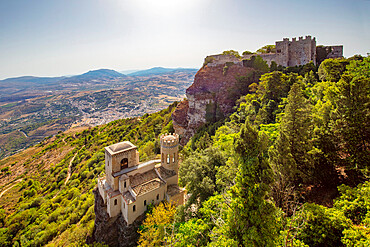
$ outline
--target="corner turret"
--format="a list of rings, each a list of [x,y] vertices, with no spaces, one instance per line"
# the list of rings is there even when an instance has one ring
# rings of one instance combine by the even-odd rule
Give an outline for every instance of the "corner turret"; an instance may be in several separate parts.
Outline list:
[[[164,168],[175,171],[177,175],[178,171],[178,155],[179,135],[174,133],[172,134],[167,134],[161,135],[160,139],[161,149],[161,163]]]

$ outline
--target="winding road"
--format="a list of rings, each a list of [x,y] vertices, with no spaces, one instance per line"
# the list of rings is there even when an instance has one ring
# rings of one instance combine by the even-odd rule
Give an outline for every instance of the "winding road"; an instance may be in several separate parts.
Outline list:
[[[71,176],[72,172],[71,167],[72,169],[72,164],[74,160],[78,153],[78,151],[77,151],[71,160],[68,167],[68,171],[66,179],[64,185],[66,185],[69,180]]]
[[[23,178],[19,179],[13,182],[14,184],[10,186],[4,190],[0,193],[0,199],[3,195],[3,194],[15,186],[24,179],[21,179]]]

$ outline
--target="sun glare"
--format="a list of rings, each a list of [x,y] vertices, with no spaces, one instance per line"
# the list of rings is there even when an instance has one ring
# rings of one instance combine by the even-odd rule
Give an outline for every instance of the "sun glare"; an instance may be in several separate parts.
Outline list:
[[[130,2],[133,8],[134,6],[138,11],[142,11],[146,13],[147,14],[159,14],[164,15],[162,14],[170,15],[183,11],[185,11],[195,7],[196,0],[133,0]]]

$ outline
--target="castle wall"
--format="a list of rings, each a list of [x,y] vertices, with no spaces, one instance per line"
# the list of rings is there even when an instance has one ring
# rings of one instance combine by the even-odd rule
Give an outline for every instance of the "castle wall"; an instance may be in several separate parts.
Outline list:
[[[228,55],[218,54],[219,55],[215,55],[207,56],[205,60],[208,61],[206,60],[212,61],[206,65],[213,67],[221,64],[225,64],[227,62],[232,62],[235,64],[242,64],[242,61],[238,58],[232,55]]]
[[[127,223],[128,221],[128,212],[129,206],[123,198],[122,197],[121,204],[121,209],[122,215],[124,218]]]
[[[166,179],[167,185],[178,184],[178,174],[176,174],[176,175]]]
[[[122,195],[121,197],[118,193],[117,195],[112,197],[108,196],[107,199],[107,211],[110,217],[114,217],[120,214],[121,210],[121,206],[120,208],[121,203]],[[115,202],[116,200],[116,204]]]
[[[121,170],[121,160],[125,158],[129,159],[128,160],[128,167],[132,167],[137,165],[138,163],[136,151],[137,152],[136,148],[131,150],[128,150],[124,152],[116,154],[112,156],[112,167],[113,173],[118,172]]]
[[[243,55],[243,60],[247,59],[251,59],[252,56],[260,56],[268,65],[269,66],[270,66],[272,61],[275,61],[276,63],[277,58],[277,54],[275,53],[259,53],[257,54],[251,54]],[[243,65],[245,66],[244,63]]]
[[[283,41],[278,41],[275,43],[276,49],[276,63],[285,67],[292,66],[297,66],[306,64],[312,61],[316,64],[316,41],[314,37],[312,40],[311,36],[306,36],[304,40],[301,36],[297,41],[294,37],[291,42],[286,38],[283,39]]]
[[[136,174],[140,173],[144,173],[150,170],[154,169],[154,168],[156,164],[156,162],[151,162],[153,163],[149,163],[146,165],[139,168],[141,169],[137,169],[127,173],[125,173],[129,176],[134,176]]]
[[[119,180],[119,189],[120,193],[125,193],[128,189],[130,186],[130,180],[128,176],[124,176],[124,178],[121,177]]]
[[[311,36],[306,36],[305,40],[301,37],[300,36],[298,41],[294,38],[289,44],[289,57],[288,66],[298,66],[306,64],[310,62],[311,61],[316,61],[316,43],[315,39],[311,39]]]
[[[331,50],[327,56],[327,58],[342,58],[343,56],[343,46],[328,46],[332,49]]]
[[[289,56],[289,39],[285,38],[284,37],[283,41],[278,41],[275,43],[276,53],[276,63],[279,65],[286,67],[288,66]]]
[[[107,194],[104,188],[104,177],[103,179],[99,178],[98,179],[98,190],[105,204],[107,203]]]
[[[145,194],[141,195],[137,197],[135,202],[127,205],[127,223],[130,224],[135,221],[136,218],[142,214],[147,210],[147,206],[151,203],[157,204],[162,201],[164,200],[166,191],[167,191],[167,186],[163,185],[156,189]],[[146,199],[146,204],[144,207],[144,202]],[[135,204],[135,211],[133,211],[133,208]],[[157,199],[157,194],[159,197],[158,201]]]
[[[113,187],[113,177],[111,176],[112,172],[112,157],[106,149],[105,152],[105,168],[106,180],[108,184],[112,187]]]

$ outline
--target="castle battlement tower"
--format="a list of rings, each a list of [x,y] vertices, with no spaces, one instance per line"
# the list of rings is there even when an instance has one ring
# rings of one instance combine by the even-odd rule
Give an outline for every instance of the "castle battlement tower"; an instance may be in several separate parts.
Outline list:
[[[304,65],[312,61],[316,64],[316,39],[308,35],[303,38],[302,36],[297,39],[293,37],[291,42],[288,38],[284,38],[283,41],[278,41],[275,43],[276,47],[276,60],[277,64],[284,66],[284,67]]]
[[[135,145],[127,141],[111,145],[105,148],[105,176],[98,178],[98,190],[107,208],[107,212],[111,218],[121,214],[128,224],[132,224],[138,216],[142,215],[146,211],[149,204],[157,204],[162,201],[166,200],[176,204],[183,204],[184,198],[185,190],[178,186],[178,152],[179,136],[176,134],[165,134],[160,137],[161,149],[161,159],[139,163],[139,154]]]
[[[162,135],[160,138],[161,150],[161,164],[164,168],[175,171],[177,174],[178,170],[178,153],[179,139],[179,135],[175,134],[168,134]]]

